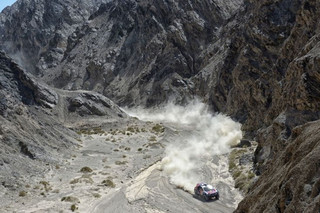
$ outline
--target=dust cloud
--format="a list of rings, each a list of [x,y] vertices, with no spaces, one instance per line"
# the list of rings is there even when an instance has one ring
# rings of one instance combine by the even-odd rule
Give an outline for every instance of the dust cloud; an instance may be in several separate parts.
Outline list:
[[[167,145],[165,152],[165,156],[162,161],[161,165],[163,172],[170,177],[170,182],[175,185],[182,188],[187,191],[192,192],[194,187],[197,182],[204,181],[204,174],[203,170],[207,162],[211,160],[214,155],[220,155],[230,152],[230,146],[239,142],[242,137],[241,125],[225,115],[219,114],[214,115],[209,112],[206,105],[198,101],[194,101],[185,107],[170,104],[160,109],[151,110],[135,109],[124,109],[129,115],[137,117],[141,120],[147,121],[162,122],[168,124],[173,127],[179,127],[185,130],[178,139]]]

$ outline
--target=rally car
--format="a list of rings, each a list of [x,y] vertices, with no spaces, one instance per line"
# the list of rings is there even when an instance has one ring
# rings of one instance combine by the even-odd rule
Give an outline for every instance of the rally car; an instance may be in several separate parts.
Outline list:
[[[213,186],[206,183],[199,183],[195,186],[194,191],[195,195],[200,197],[202,198],[206,201],[208,201],[213,198],[219,199],[219,191],[214,187]]]

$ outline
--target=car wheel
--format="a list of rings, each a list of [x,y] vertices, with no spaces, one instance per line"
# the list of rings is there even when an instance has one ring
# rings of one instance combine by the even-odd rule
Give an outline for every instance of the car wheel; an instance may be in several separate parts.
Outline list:
[[[219,195],[218,196],[217,194],[216,199],[219,200]]]

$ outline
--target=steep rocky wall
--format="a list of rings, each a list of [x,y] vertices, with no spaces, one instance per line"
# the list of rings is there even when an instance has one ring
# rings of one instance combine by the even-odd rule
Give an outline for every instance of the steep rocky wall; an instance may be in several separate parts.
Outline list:
[[[320,208],[320,162],[319,158],[320,154],[320,137],[319,133],[320,121],[314,121],[297,127],[293,129],[291,137],[287,141],[284,150],[275,154],[274,160],[269,162],[269,164],[259,179],[251,186],[251,190],[240,204],[235,212],[239,213],[260,212],[318,212]]]
[[[46,0],[18,0],[13,6],[5,8],[0,15],[0,48],[4,50],[22,66],[32,73],[42,74],[41,69],[47,66],[52,67],[56,66],[63,56],[67,43],[67,38],[78,26],[82,26],[87,20],[93,11],[96,11],[100,4],[109,0],[92,0],[68,1],[60,0],[56,1]]]
[[[67,47],[60,65],[54,68],[42,69],[44,79],[57,87],[68,89],[83,89],[94,90],[104,94],[122,105],[138,105],[153,106],[164,102],[173,97],[179,102],[183,102],[186,98],[194,97],[196,88],[191,78],[197,74],[208,62],[212,57],[214,50],[219,45],[211,45],[218,40],[220,31],[225,22],[241,7],[242,1],[166,1],[162,0],[146,1],[126,1],[115,1],[102,5],[99,10],[90,17],[88,22],[74,32],[68,39]]]
[[[55,163],[61,161],[67,150],[75,147],[75,133],[63,127],[50,113],[57,100],[57,94],[51,89],[35,81],[27,74],[15,63],[0,51],[0,151],[0,177],[1,187],[13,190],[17,190],[24,182],[26,178],[32,175],[37,175],[46,169],[45,163]]]
[[[251,10],[251,16],[244,26],[244,30],[251,33],[242,33],[234,39],[241,41],[236,43],[233,53],[236,59],[235,67],[232,71],[230,82],[234,84],[224,95],[228,97],[233,101],[226,100],[226,106],[231,107],[225,111],[240,117],[246,114],[244,130],[252,132],[259,144],[255,154],[255,166],[257,174],[263,174],[251,188],[248,195],[239,205],[237,212],[294,212],[298,211],[315,212],[319,210],[319,188],[318,184],[319,174],[319,164],[318,121],[312,122],[319,119],[319,94],[320,84],[318,64],[319,44],[319,27],[318,20],[320,5],[318,1],[251,1],[247,8]]]

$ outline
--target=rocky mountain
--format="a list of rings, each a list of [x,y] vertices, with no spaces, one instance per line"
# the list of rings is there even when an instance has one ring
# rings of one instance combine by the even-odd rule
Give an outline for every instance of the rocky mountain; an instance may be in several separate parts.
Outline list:
[[[41,72],[37,68],[37,63],[41,68],[41,61],[45,61],[47,66],[53,66],[60,61],[67,45],[67,38],[75,31],[77,27],[81,26],[87,21],[89,16],[98,8],[101,3],[108,2],[108,0],[95,0],[65,1],[61,0],[57,1],[43,0],[19,0],[10,7],[5,8],[0,15],[0,21],[1,49],[3,49],[22,66],[32,73],[37,73]]]
[[[58,88],[95,90],[111,98],[121,105],[140,105],[152,106],[163,102],[173,97],[183,100],[187,97],[193,97],[195,88],[193,78],[208,62],[214,48],[212,44],[219,40],[219,34],[227,19],[234,15],[243,1],[203,1],[199,2],[187,1],[165,1],[161,0],[149,1],[114,1],[104,4],[85,21],[74,15],[73,11],[52,15],[59,18],[61,23],[58,27],[56,20],[43,15],[39,20],[41,24],[34,26],[20,24],[21,20],[14,15],[10,18],[3,18],[2,30],[7,36],[3,37],[3,42],[11,43],[15,48],[8,47],[13,55],[32,51],[33,60],[31,65],[43,79]],[[31,28],[38,33],[21,33],[16,39],[10,31],[12,24],[19,28],[18,32]],[[50,35],[46,36],[40,30],[55,29],[50,31]],[[16,14],[13,8],[3,15]],[[37,13],[46,14],[52,10],[41,10]],[[66,21],[72,17],[80,22]],[[35,13],[27,15],[31,21]],[[46,40],[37,39],[40,35],[44,36]],[[54,2],[50,8],[57,7]],[[47,1],[41,1],[43,5]]]
[[[176,103],[185,103],[190,99],[198,97],[209,105],[213,111],[226,113],[242,123],[247,137],[257,140],[259,145],[255,153],[255,171],[260,177],[250,189],[247,196],[239,205],[238,212],[289,212],[303,209],[312,212],[319,209],[319,154],[318,132],[319,118],[320,77],[318,68],[319,42],[319,2],[314,0],[202,0],[159,0],[69,1],[19,0],[15,5],[3,11],[0,15],[0,47],[32,73],[54,87],[67,90],[93,90],[110,98],[120,105],[152,107],[173,99]],[[48,99],[34,98],[33,102],[49,107],[55,104],[55,95],[45,89]],[[87,114],[88,106],[75,98],[71,110]]]

